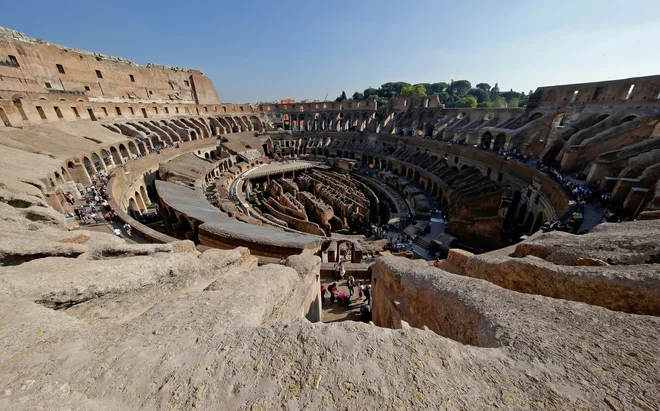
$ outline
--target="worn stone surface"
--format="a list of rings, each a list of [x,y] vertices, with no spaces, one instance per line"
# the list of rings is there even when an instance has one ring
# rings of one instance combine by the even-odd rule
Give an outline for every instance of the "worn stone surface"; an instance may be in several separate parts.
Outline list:
[[[658,324],[658,318],[628,315],[588,305],[511,292],[480,280],[448,274],[423,264],[392,257],[378,263],[380,267],[406,279],[406,287],[420,292],[418,299],[432,312],[453,299],[457,316],[466,305],[489,324],[490,348],[471,346],[416,328],[390,330],[359,323],[313,324],[281,311],[300,276],[292,268],[276,265],[218,275],[208,287],[173,295],[157,303],[125,323],[91,321],[87,316],[76,317],[0,292],[0,356],[2,396],[0,404],[9,409],[62,408],[93,409],[125,409],[212,408],[233,409],[314,408],[363,409],[367,408],[466,409],[519,408],[604,409],[616,401],[628,408],[641,403],[657,408]],[[153,257],[131,257],[141,261],[142,270],[158,270],[162,263]],[[216,258],[225,252],[217,250],[196,259],[227,266]],[[191,263],[186,254],[169,254],[173,259],[184,259],[174,272]],[[314,265],[312,261],[290,261],[291,265]],[[433,298],[424,289],[439,293]]]
[[[598,228],[585,235],[578,236],[562,233],[546,233],[537,235],[515,246],[476,256],[469,253],[452,250],[447,261],[442,263],[440,267],[455,273],[486,280],[515,291],[583,302],[621,311],[641,314],[660,315],[660,264],[650,263],[660,251],[656,236],[660,226],[658,221],[636,222],[618,224],[622,231],[622,239],[613,236],[613,230]],[[611,265],[604,261],[606,255]]]
[[[556,231],[542,234],[532,241],[522,243],[516,247],[516,255],[520,257],[532,255],[556,264],[567,265],[577,265],[578,258],[591,258],[598,259],[613,265],[651,264],[660,262],[660,223],[656,220],[643,222],[606,223],[598,225],[587,234],[578,236]]]

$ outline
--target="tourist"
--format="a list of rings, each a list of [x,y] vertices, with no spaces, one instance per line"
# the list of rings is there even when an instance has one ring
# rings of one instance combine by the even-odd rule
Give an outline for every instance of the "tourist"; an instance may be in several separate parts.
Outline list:
[[[321,290],[322,306],[325,306],[327,301],[326,300],[326,295],[328,291],[327,290],[324,285],[321,285],[320,292]]]
[[[329,287],[328,291],[330,292],[330,296],[331,302],[335,303],[337,298],[338,292],[337,286],[336,283],[334,283]]]
[[[370,304],[371,302],[371,285],[367,285],[364,291],[365,301],[366,304]]]
[[[371,310],[369,305],[363,305],[360,309],[360,318],[362,322],[369,323],[372,319]]]
[[[344,265],[342,261],[340,261],[339,264],[339,270],[340,280],[343,281],[346,271]]]
[[[284,257],[281,257],[279,261],[280,266],[281,265],[284,265],[285,264],[285,260]]]
[[[334,267],[335,275],[335,279],[340,279],[340,269],[339,262],[337,262]]]
[[[349,276],[347,283],[347,286],[349,290],[349,295],[352,296],[354,295],[355,280],[353,276]]]
[[[360,281],[358,288],[358,298],[362,299],[361,298],[363,297],[364,289],[364,281]]]
[[[121,231],[117,228],[116,227],[113,231],[116,236],[121,237]]]
[[[131,237],[131,226],[127,223],[125,223],[123,227],[128,237]]]

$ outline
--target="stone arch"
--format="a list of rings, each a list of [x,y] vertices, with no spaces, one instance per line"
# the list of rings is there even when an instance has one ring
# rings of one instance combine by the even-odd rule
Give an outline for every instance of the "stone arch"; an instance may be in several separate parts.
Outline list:
[[[138,142],[137,146],[140,153],[143,156],[147,155],[149,151],[149,149],[146,143],[147,140],[143,141]]]
[[[141,213],[141,212],[137,203],[137,202],[133,196],[129,200],[129,213],[130,215],[131,213],[134,218],[138,217]]]
[[[190,136],[191,140],[197,140],[198,138],[196,131],[192,130],[190,132]]]
[[[557,157],[560,153],[564,147],[564,143],[561,141],[556,141],[555,139],[547,150],[541,157],[541,162],[552,165],[554,164]]]
[[[241,118],[242,121],[243,119],[243,123],[248,127],[248,131],[253,131],[249,129],[252,123],[249,120],[247,116],[243,115]]]
[[[599,123],[604,120],[611,116],[610,115],[609,113],[606,113],[602,114],[597,117],[592,125],[592,126]]]
[[[320,126],[319,127],[321,131],[327,131],[329,126],[328,123],[328,118],[327,114],[323,113],[321,116],[320,122]]]
[[[139,154],[137,147],[133,141],[129,141],[131,142],[128,142],[128,148],[130,153],[136,156],[140,155]]]
[[[140,191],[135,191],[134,196],[135,199],[141,212],[146,212],[147,208],[143,197]]]
[[[499,133],[494,139],[492,144],[492,148],[494,151],[498,151],[501,149],[503,149],[506,143],[506,135],[503,133]]]
[[[211,132],[211,136],[217,136],[219,135],[221,130],[220,129],[221,126],[218,120],[212,117],[207,117],[208,123]]]
[[[234,116],[233,118],[234,122],[238,125],[239,131],[242,132],[247,131],[242,123],[241,119],[237,116]]]
[[[529,122],[534,121],[540,119],[542,116],[543,118],[543,113],[541,112],[536,112],[531,116]]]
[[[72,177],[68,171],[63,167],[61,167],[61,174],[63,178],[65,181],[69,181],[72,180]]]
[[[130,158],[127,150],[124,144],[123,143],[119,145],[119,151],[121,155],[122,159],[128,159]]]
[[[115,165],[113,164],[113,160],[112,158],[106,149],[101,149],[101,156],[106,167],[106,168]]]
[[[219,117],[218,120],[223,127],[224,125],[225,131],[226,133],[230,133],[234,131],[233,130],[231,126],[229,124],[227,120],[223,117]]]
[[[61,173],[56,171],[55,173],[54,171],[55,180],[60,183],[64,183],[65,181]]]
[[[258,117],[254,116],[250,116],[249,120],[252,124],[253,125],[253,129],[259,131],[264,131],[264,127],[262,122],[260,121]],[[302,120],[301,120],[298,122],[302,124]],[[302,130],[302,125],[301,128]]]
[[[564,127],[567,123],[569,117],[568,113],[563,112],[565,113],[560,113],[556,115],[554,119],[553,118],[552,127],[555,128]]]
[[[93,165],[93,163],[87,156],[83,156],[83,165],[85,169],[90,176],[92,176],[96,174],[96,170]]]
[[[91,157],[93,163],[96,170],[98,171],[105,170],[105,166],[103,162],[98,154],[94,152],[92,152]]]
[[[627,122],[631,121],[637,118],[637,115],[628,115],[621,120],[619,124],[623,124]]]
[[[480,144],[486,146],[486,147],[490,147],[493,137],[492,133],[489,131],[488,131],[482,135],[480,140]]]

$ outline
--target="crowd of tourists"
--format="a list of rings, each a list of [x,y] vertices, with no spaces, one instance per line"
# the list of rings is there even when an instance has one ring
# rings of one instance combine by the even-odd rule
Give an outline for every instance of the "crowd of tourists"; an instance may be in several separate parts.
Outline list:
[[[544,225],[544,230],[558,230],[576,233],[578,232],[584,220],[585,206],[589,203],[595,203],[597,209],[603,207],[603,214],[601,222],[619,222],[627,220],[621,214],[621,208],[611,205],[611,192],[606,189],[600,188],[601,183],[600,179],[592,184],[588,185],[578,183],[565,176],[556,168],[538,161],[536,168],[547,174],[567,191],[577,205],[576,209],[568,218],[563,221],[558,220],[553,222],[549,222]],[[583,179],[585,175],[576,175],[573,177]]]
[[[326,288],[323,284],[320,287],[321,298],[323,307],[327,308],[329,304],[337,304],[349,308],[355,303],[360,304],[360,321],[367,322],[371,321],[371,298],[372,292],[370,284],[366,284],[364,280],[357,282],[353,276],[349,276],[343,285],[348,288],[348,293],[340,290],[338,282],[334,282]],[[339,282],[344,282],[342,278]]]
[[[107,186],[108,180],[107,175],[103,172],[98,172],[93,178],[93,183],[85,189],[81,184],[78,188],[79,194],[84,198],[84,204],[76,207],[76,201],[72,192],[67,192],[65,196],[68,203],[73,206],[75,215],[81,224],[100,223],[104,221],[113,222],[120,221],[115,211],[108,203],[109,197],[107,193]]]
[[[78,194],[82,197],[83,204],[76,205],[77,202],[72,192],[68,192],[64,195],[66,200],[73,208],[75,217],[80,224],[86,225],[96,223],[119,223],[120,219],[116,212],[108,202],[109,196],[107,192],[108,176],[105,172],[99,170],[92,178],[92,184],[85,189],[81,183],[77,185]],[[147,213],[137,216],[138,221],[145,224],[159,220],[157,207],[155,212]],[[130,237],[132,228],[127,222],[123,227],[125,234]],[[113,230],[115,235],[121,236],[121,232],[118,228]],[[65,214],[66,217],[74,217],[68,214]]]

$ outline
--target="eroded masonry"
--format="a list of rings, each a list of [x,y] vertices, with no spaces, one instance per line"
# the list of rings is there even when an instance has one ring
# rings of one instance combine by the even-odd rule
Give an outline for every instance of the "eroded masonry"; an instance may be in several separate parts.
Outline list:
[[[231,104],[222,102],[211,80],[198,70],[150,64],[144,67],[126,60],[49,43],[0,27],[0,223],[4,238],[0,245],[0,409],[492,409],[660,409],[660,184],[660,76],[537,88],[523,109],[446,109],[436,97],[394,98],[384,108],[371,101]]]

